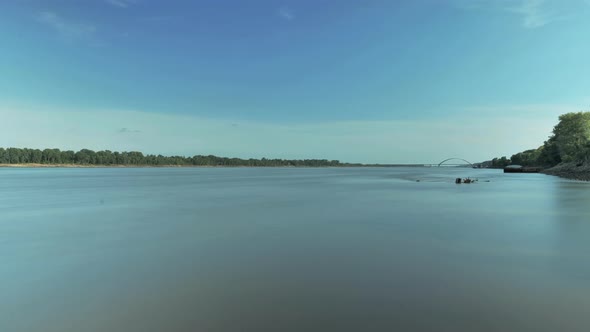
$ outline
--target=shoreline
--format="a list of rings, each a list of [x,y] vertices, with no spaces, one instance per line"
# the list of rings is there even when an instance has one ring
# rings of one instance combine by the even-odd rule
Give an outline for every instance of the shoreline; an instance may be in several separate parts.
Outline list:
[[[585,163],[580,165],[580,167],[578,163],[563,163],[548,169],[542,170],[541,173],[545,174],[559,177],[572,180],[583,181],[587,182],[590,181],[590,165]]]
[[[72,164],[48,164],[26,163],[24,164],[0,164],[0,168],[335,168],[366,167],[368,166],[356,165],[330,166],[253,166],[241,165],[237,166],[223,165],[94,165]]]
[[[28,163],[23,164],[0,164],[0,168],[145,168],[168,167],[215,167],[213,166],[192,166],[170,165],[163,165],[159,166],[147,165],[93,165],[71,164],[46,164]]]

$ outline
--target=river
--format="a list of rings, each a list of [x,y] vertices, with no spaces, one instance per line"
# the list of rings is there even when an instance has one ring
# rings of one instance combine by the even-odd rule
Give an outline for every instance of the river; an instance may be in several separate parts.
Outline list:
[[[590,331],[590,184],[538,174],[503,174],[499,170],[436,167],[430,168],[185,168],[0,169],[0,331],[14,332],[115,331],[127,332],[172,331],[454,331]],[[468,176],[480,180],[473,184],[454,184],[454,178]]]

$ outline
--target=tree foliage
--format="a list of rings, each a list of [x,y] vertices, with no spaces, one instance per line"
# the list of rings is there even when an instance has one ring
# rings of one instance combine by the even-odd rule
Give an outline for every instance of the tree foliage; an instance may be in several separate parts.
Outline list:
[[[513,155],[510,159],[494,158],[492,161],[492,167],[503,167],[509,164],[518,164],[524,166],[542,166],[549,167],[554,166],[562,162],[584,162],[590,160],[590,112],[572,112],[559,116],[559,122],[553,129],[553,133],[549,138],[542,146],[536,149],[527,150]]]
[[[537,161],[537,166],[554,166],[558,164],[563,160],[561,156],[554,136],[552,136],[539,148],[540,152]]]
[[[579,161],[588,159],[590,146],[590,112],[565,113],[559,117],[559,123],[554,127],[553,132],[556,146],[562,161],[567,162]]]
[[[296,160],[274,159],[246,159],[219,157],[212,155],[205,156],[197,155],[191,157],[179,156],[147,155],[137,151],[125,152],[114,152],[107,150],[97,152],[87,149],[83,149],[79,151],[61,151],[57,149],[46,149],[42,150],[22,148],[0,148],[0,164],[62,164],[83,165],[114,166],[118,165],[127,166],[253,166],[260,167],[285,166],[308,167],[349,166],[353,164],[341,163],[337,160],[314,159]]]
[[[504,156],[500,158],[496,158],[492,159],[491,166],[491,167],[496,168],[502,168],[510,164],[511,162],[511,160],[506,158],[505,156]]]
[[[537,166],[539,157],[543,149],[541,148],[528,150],[512,155],[510,158],[510,163],[525,166]]]

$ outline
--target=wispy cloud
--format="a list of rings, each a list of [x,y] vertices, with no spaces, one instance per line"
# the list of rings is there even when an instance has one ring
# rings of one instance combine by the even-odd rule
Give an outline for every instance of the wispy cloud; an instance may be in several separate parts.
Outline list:
[[[529,29],[540,28],[556,21],[567,19],[571,13],[580,3],[573,0],[568,2],[540,0],[521,0],[517,1],[509,0],[456,0],[454,3],[458,8],[466,10],[483,10],[500,11],[520,16],[522,27]]]
[[[291,9],[286,7],[283,7],[278,10],[278,16],[286,20],[290,21],[295,19],[296,18],[295,15]]]
[[[38,21],[48,26],[57,32],[60,36],[66,40],[71,41],[90,37],[95,33],[96,27],[90,24],[70,21],[51,11],[42,11],[37,16]]]
[[[522,23],[523,27],[531,29],[541,27],[553,22],[564,18],[563,16],[555,12],[548,9],[543,6],[545,2],[544,0],[525,0],[521,5],[513,8],[506,8],[506,10],[518,14],[522,15]]]
[[[135,0],[105,0],[106,2],[107,3],[114,6],[122,8],[127,8],[135,4],[136,4],[137,1]]]
[[[141,131],[139,130],[135,130],[127,128],[124,127],[124,128],[119,129],[118,132],[121,133],[125,134],[126,133],[141,133]]]

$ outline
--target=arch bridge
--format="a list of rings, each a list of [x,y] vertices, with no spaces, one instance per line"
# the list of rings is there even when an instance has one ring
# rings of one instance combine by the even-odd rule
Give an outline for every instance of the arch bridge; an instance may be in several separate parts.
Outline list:
[[[462,158],[458,158],[452,157],[454,158],[449,158],[444,160],[437,164],[438,167],[445,165],[446,166],[466,166],[468,165],[472,167],[475,167],[472,163]],[[465,162],[460,164],[458,163],[447,163],[450,161],[458,161]]]

